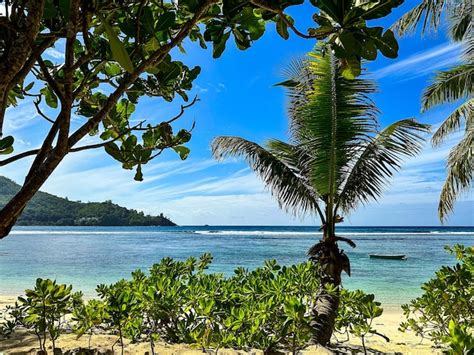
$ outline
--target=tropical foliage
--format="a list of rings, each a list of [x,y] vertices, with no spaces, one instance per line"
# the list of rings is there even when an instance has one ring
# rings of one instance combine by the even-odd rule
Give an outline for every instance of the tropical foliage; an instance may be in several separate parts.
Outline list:
[[[111,285],[100,285],[96,288],[100,298],[84,302],[78,293],[72,294],[71,286],[57,285],[54,281],[38,279],[35,289],[26,291],[26,297],[19,297],[19,302],[8,310],[3,327],[4,335],[22,327],[39,336],[39,345],[44,349],[47,339],[54,339],[67,329],[73,329],[78,336],[87,335],[89,346],[94,333],[99,330],[116,334],[123,352],[125,338],[135,342],[148,342],[153,354],[157,340],[172,343],[187,343],[205,349],[217,349],[224,347],[248,350],[252,348],[262,349],[267,353],[280,349],[286,349],[294,353],[308,345],[312,330],[309,324],[314,296],[320,285],[317,266],[310,262],[287,266],[280,266],[273,260],[266,261],[263,266],[252,271],[241,268],[236,269],[233,275],[227,278],[220,274],[204,272],[212,261],[210,254],[204,254],[198,259],[192,257],[184,261],[177,261],[167,257],[151,267],[148,275],[139,270],[133,272],[131,280],[121,280]],[[337,330],[341,333],[358,337],[377,333],[372,326],[374,319],[382,314],[380,304],[374,301],[374,296],[358,291],[342,290],[341,295],[341,311],[338,317]],[[63,316],[72,314],[65,323]]]
[[[454,354],[462,354],[464,350],[472,352],[474,341],[474,321],[473,317],[474,311],[474,248],[460,245],[445,248],[459,260],[454,266],[444,266],[436,273],[435,277],[422,285],[423,295],[402,306],[406,319],[400,326],[401,331],[409,330],[423,338],[428,338],[438,345],[444,344],[452,348]],[[458,347],[464,347],[463,351],[455,352]]]
[[[378,51],[391,58],[397,57],[398,45],[391,30],[384,31],[383,27],[368,27],[367,21],[387,16],[402,0],[368,0],[361,3],[352,1],[312,0],[307,6],[314,11],[315,26],[302,33],[293,19],[286,12],[288,7],[303,4],[304,0],[227,0],[182,0],[178,1],[146,0],[117,1],[113,0],[90,1],[72,0],[7,0],[0,16],[0,155],[7,155],[0,163],[4,166],[28,157],[35,158],[26,175],[24,187],[0,211],[0,239],[8,234],[27,204],[67,155],[90,149],[102,148],[125,169],[135,170],[135,179],[142,182],[144,175],[143,166],[171,148],[184,160],[191,152],[186,145],[191,138],[192,124],[180,129],[173,127],[188,108],[198,100],[187,97],[194,81],[201,71],[200,67],[189,67],[181,61],[174,59],[176,50],[183,52],[194,42],[203,48],[212,43],[214,58],[221,56],[231,35],[239,49],[247,49],[264,34],[267,22],[274,22],[281,37],[287,39],[290,32],[308,39],[328,39],[328,46],[344,61],[344,76],[353,77],[360,74],[360,59],[374,60]],[[41,145],[37,148],[13,154],[14,137],[3,130],[7,107],[14,107],[25,100],[37,111],[38,117],[45,120],[46,128]],[[166,119],[154,117],[141,117],[135,122],[134,113],[140,99],[147,96],[160,99],[160,104],[182,99],[183,103],[175,116]],[[89,144],[83,142],[88,135],[97,137]],[[46,53],[56,53],[55,58],[48,57]]]
[[[420,4],[402,17],[393,27],[401,34],[414,31],[422,21],[422,32],[432,29],[436,31],[445,19],[449,25],[449,34],[454,41],[461,42],[464,47],[462,63],[447,70],[436,73],[432,82],[426,89],[422,98],[422,111],[426,111],[435,106],[459,101],[463,101],[445,120],[434,134],[432,141],[434,146],[440,145],[454,132],[464,127],[464,135],[460,142],[451,150],[447,164],[448,173],[446,181],[442,189],[438,209],[440,219],[444,221],[454,208],[454,204],[460,193],[468,189],[472,184],[474,169],[473,161],[474,131],[474,102],[472,89],[474,72],[474,36],[472,22],[472,1],[468,0],[457,1],[453,0],[423,0]]]
[[[28,330],[36,336],[38,340],[39,349],[46,353],[47,346],[46,345],[48,337],[51,341],[54,350],[56,341],[64,330],[65,324],[64,316],[70,314],[74,308],[76,303],[79,303],[82,295],[79,293],[72,294],[72,286],[67,286],[48,279],[37,279],[34,289],[29,289],[25,291],[25,296],[20,296],[14,306],[7,308],[8,317],[2,325],[2,332],[8,335],[18,327],[21,327]]]
[[[374,83],[363,78],[348,80],[343,77],[344,66],[329,52],[324,56],[319,46],[303,60],[295,61],[288,69],[288,79],[279,84],[288,88],[290,129],[290,143],[271,139],[264,147],[239,137],[217,137],[212,146],[214,156],[219,159],[228,156],[242,156],[262,179],[282,208],[297,213],[307,212],[320,217],[324,238],[309,250],[309,256],[322,267],[324,284],[339,286],[343,269],[350,275],[349,259],[338,247],[338,241],[344,241],[355,247],[354,242],[336,235],[335,225],[343,220],[342,214],[348,214],[358,206],[378,198],[394,172],[400,168],[403,158],[416,155],[421,147],[423,134],[430,128],[411,119],[399,120],[382,130],[378,129],[377,117],[379,112],[369,96],[375,89]],[[319,296],[323,303],[316,303],[314,313],[317,320],[314,324],[318,342],[324,344],[329,341],[334,324],[337,307],[337,298]]]

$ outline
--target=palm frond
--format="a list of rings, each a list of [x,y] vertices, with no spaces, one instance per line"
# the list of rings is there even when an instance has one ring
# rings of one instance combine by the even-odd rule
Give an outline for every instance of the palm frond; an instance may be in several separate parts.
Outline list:
[[[442,14],[448,0],[422,0],[421,3],[405,14],[392,26],[392,29],[401,36],[414,32],[420,23],[422,22],[422,34],[430,30],[435,30],[439,27]]]
[[[225,136],[221,136],[214,139],[212,146],[213,156],[218,159],[231,156],[236,157],[243,157],[250,166],[252,170],[258,174],[269,189],[278,202],[280,207],[295,214],[299,214],[309,212],[316,212],[318,209],[318,197],[316,191],[306,184],[304,177],[300,174],[298,169],[300,152],[298,148],[279,141],[270,141],[268,150],[257,144],[239,137]]]
[[[427,87],[423,95],[422,102],[422,111],[425,111],[436,105],[452,102],[470,96],[472,92],[472,88],[474,71],[474,63],[458,65],[451,69],[439,72],[436,76],[432,84]]]
[[[451,37],[454,41],[463,41],[470,37],[469,36],[472,26],[472,17],[473,7],[472,0],[465,0],[461,1],[457,1],[450,6],[449,13],[448,24],[449,22],[449,33]]]
[[[454,112],[450,114],[437,130],[434,134],[432,138],[432,142],[433,146],[437,146],[443,143],[447,139],[448,135],[460,129],[463,123],[472,122],[474,119],[473,117],[474,113],[474,99],[470,99],[462,104],[456,108]]]
[[[378,110],[367,94],[375,92],[375,85],[370,81],[359,78],[352,80],[344,79],[339,71],[338,63],[330,52],[324,56],[317,50],[312,52],[306,63],[308,70],[312,77],[312,81],[301,81],[301,85],[296,89],[301,91],[300,99],[297,103],[293,101],[290,109],[293,113],[290,128],[292,140],[309,152],[308,156],[312,159],[310,172],[312,185],[316,186],[320,195],[334,195],[350,160],[359,146],[368,140],[377,131],[377,120]]]
[[[414,156],[420,152],[424,141],[424,133],[429,132],[430,126],[419,123],[412,119],[405,119],[394,123],[383,130],[368,143],[365,147],[361,147],[359,156],[354,160],[339,193],[339,200],[336,209],[340,206],[345,213],[347,213],[354,209],[360,204],[364,204],[376,199],[381,196],[389,179],[401,166],[403,158]]]
[[[472,20],[471,22],[463,40],[464,49],[462,54],[462,58],[463,62],[472,64],[473,62],[474,64],[474,34]]]
[[[441,221],[445,221],[449,213],[453,211],[455,202],[461,193],[469,188],[472,183],[474,168],[474,124],[470,121],[463,138],[460,143],[451,150],[448,160],[448,173],[447,178],[441,192],[438,208],[438,213]]]

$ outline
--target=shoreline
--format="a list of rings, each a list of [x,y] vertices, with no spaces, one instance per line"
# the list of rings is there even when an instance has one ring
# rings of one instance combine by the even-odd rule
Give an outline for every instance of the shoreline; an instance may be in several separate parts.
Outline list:
[[[391,342],[387,342],[379,336],[366,337],[366,344],[367,348],[380,353],[427,354],[441,354],[441,350],[432,348],[431,343],[425,340],[422,344],[420,338],[409,332],[403,333],[398,331],[398,326],[404,317],[400,305],[382,305],[384,311],[382,315],[375,320],[375,329],[389,338]],[[17,332],[12,338],[5,340],[0,340],[0,353],[30,352],[35,346],[36,339],[33,335]],[[155,351],[160,354],[176,354],[183,355],[202,354],[202,351],[191,345],[183,344],[171,344],[159,343]],[[318,354],[333,354],[331,350],[338,351],[348,351],[347,347],[361,350],[361,340],[356,338],[352,338],[347,342],[339,343],[336,349],[330,349],[312,346],[305,349],[300,353],[305,355]],[[63,350],[81,347],[87,347],[88,341],[87,337],[83,337],[78,340],[74,334],[64,334],[59,339],[58,344]],[[92,339],[92,346],[109,350],[117,338],[112,335],[94,335]],[[143,354],[149,350],[149,343],[131,344],[126,343],[129,354]],[[0,295],[0,309],[15,302],[16,296]],[[249,352],[221,349],[218,353],[230,355],[245,354]],[[254,354],[264,354],[257,350],[250,353]],[[340,336],[341,341],[345,336]]]

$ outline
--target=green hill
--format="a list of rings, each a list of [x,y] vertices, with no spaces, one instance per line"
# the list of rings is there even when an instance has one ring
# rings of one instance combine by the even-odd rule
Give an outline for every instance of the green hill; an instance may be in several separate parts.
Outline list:
[[[85,203],[78,201],[72,201],[42,192],[38,192],[28,205],[22,215],[17,224],[22,225],[79,225],[84,226],[88,225],[95,226],[174,226],[175,224],[169,219],[160,214],[160,216],[150,216],[138,211],[125,208],[115,204],[110,201],[102,202],[91,202]],[[0,207],[5,205],[10,199],[21,187],[11,180],[0,176]]]

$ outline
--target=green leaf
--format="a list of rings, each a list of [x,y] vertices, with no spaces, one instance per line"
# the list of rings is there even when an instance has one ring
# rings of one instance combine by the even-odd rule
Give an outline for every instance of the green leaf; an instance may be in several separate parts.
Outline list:
[[[67,21],[69,19],[70,13],[71,0],[59,0],[59,8],[61,13]]]
[[[138,164],[136,171],[136,173],[134,177],[134,180],[139,181],[143,181],[143,177],[141,165],[142,164]]]
[[[380,28],[368,29],[368,31],[371,35],[371,38],[374,42],[383,55],[389,58],[396,58],[398,55],[398,50],[399,48],[398,43],[392,31],[388,29],[381,37],[382,28],[378,27]]]
[[[32,82],[28,84],[24,89],[26,91],[28,91],[32,89],[34,85],[34,82]]]
[[[226,43],[230,36],[231,31],[226,33],[224,33],[220,41],[216,43],[214,43],[213,54],[213,58],[219,58],[225,49]]]
[[[45,87],[40,90],[40,91],[45,97],[46,103],[49,107],[53,108],[57,108],[58,106],[58,99],[54,92],[48,87]]]
[[[105,66],[105,73],[110,76],[115,76],[120,74],[121,73],[121,69],[119,65],[115,63],[107,63]]]
[[[281,17],[280,17],[277,22],[276,27],[278,33],[282,38],[287,39],[289,38],[288,26],[287,25],[283,20]]]
[[[11,147],[8,147],[4,149],[0,149],[0,155],[4,155],[11,154],[14,150],[13,146],[9,146]]]
[[[146,42],[144,47],[147,52],[153,52],[157,50],[160,46],[159,41],[155,38],[157,37],[153,37],[147,42]]]
[[[0,139],[0,151],[1,151],[8,148],[12,147],[14,143],[14,138],[11,136],[7,136],[2,139]]]
[[[190,149],[184,146],[175,146],[177,147],[173,147],[173,150],[180,155],[181,160],[186,160],[190,152]]]
[[[403,0],[380,0],[376,1],[372,0],[355,7],[347,14],[346,19],[349,21],[354,19],[358,20],[360,18],[367,20],[377,19],[389,15],[392,11],[393,8],[400,6],[403,2]]]
[[[174,25],[175,23],[175,13],[173,12],[166,12],[160,16],[159,17],[156,26],[155,30],[158,31],[163,31],[168,29]]]
[[[345,51],[345,56],[350,56],[353,54],[358,52],[358,48],[360,48],[361,44],[356,39],[352,33],[348,31],[344,31],[339,35],[339,39]]]
[[[102,22],[103,25],[108,38],[113,57],[122,67],[130,73],[133,73],[134,69],[133,64],[127,51],[124,45],[120,40],[113,29],[109,24],[107,19],[103,19]]]
[[[123,160],[122,155],[120,149],[116,144],[112,142],[113,143],[108,143],[104,148],[107,153],[115,159],[122,163]]]
[[[54,4],[54,1],[52,0],[46,0],[44,7],[43,18],[46,20],[53,19],[57,14],[57,10]]]
[[[363,45],[361,49],[360,55],[364,58],[368,60],[375,60],[377,56],[377,48],[373,40],[369,39],[367,39]]]
[[[353,80],[358,77],[361,73],[361,62],[354,55],[353,57],[341,59],[342,66],[341,67],[342,70],[341,73],[344,78],[351,80]]]

